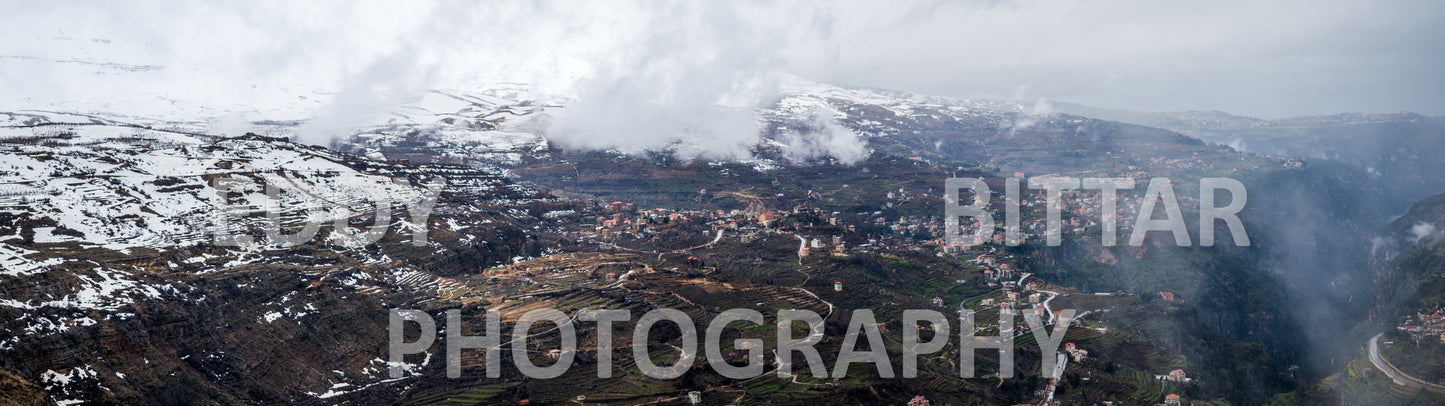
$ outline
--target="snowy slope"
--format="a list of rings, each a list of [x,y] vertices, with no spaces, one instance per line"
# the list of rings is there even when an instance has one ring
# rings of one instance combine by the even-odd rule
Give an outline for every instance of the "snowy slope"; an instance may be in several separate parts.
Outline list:
[[[577,101],[571,97],[535,97],[526,84],[508,83],[464,91],[432,91],[410,103],[401,106],[359,128],[341,146],[346,150],[376,159],[400,159],[463,162],[504,171],[527,156],[545,156],[550,144],[548,131],[555,118],[568,113],[568,105]],[[833,156],[850,152],[844,147],[863,148],[867,138],[897,134],[920,121],[963,121],[1007,128],[1021,117],[1036,113],[1034,108],[1020,103],[924,96],[885,90],[846,88],[791,77],[781,83],[776,93],[754,109],[754,117],[764,131],[756,135],[755,147],[776,150],[786,157],[790,149],[818,149]],[[763,166],[773,167],[772,161],[755,157],[739,157],[745,161],[756,161]],[[843,128],[852,135],[829,134],[823,127]],[[267,134],[286,134],[287,128],[273,128]],[[669,150],[672,145],[655,145],[653,150]]]
[[[353,215],[356,208],[373,207],[378,196],[407,202],[421,198],[420,188],[393,182],[390,178],[358,172],[340,163],[341,157],[327,150],[255,138],[226,139],[112,124],[37,122],[30,116],[27,125],[0,126],[0,210],[44,223],[53,223],[54,228],[35,233],[35,243],[72,241],[117,250],[139,247],[162,247],[191,244],[209,239],[212,228],[231,224],[214,224],[215,212],[212,200],[217,192],[210,181],[228,176],[245,180],[228,202],[236,208],[231,216],[261,214],[268,204],[262,184],[277,185],[283,192],[276,203],[283,219],[298,223],[306,212],[320,222]]]

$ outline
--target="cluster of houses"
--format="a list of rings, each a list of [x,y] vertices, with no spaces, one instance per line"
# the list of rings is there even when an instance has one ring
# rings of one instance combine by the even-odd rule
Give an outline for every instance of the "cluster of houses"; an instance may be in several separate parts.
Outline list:
[[[629,203],[614,202],[600,206],[604,215],[584,219],[596,220],[575,233],[607,237],[628,234],[645,239],[660,224],[685,224],[709,234],[725,230],[727,236],[748,242],[769,234],[805,235],[807,226],[821,226],[819,236],[804,236],[798,252],[800,257],[828,254],[838,256],[896,243],[925,250],[939,249],[941,254],[960,252],[937,238],[921,244],[915,239],[917,234],[942,235],[943,227],[938,217],[903,216],[890,221],[876,212],[857,225],[840,224],[840,214],[800,205],[789,210],[764,211],[744,210],[673,210],[661,208],[639,210]],[[982,254],[968,261],[980,268],[989,287],[1002,287],[1002,297],[984,298],[981,305],[988,307],[997,306],[1002,315],[1048,311],[1043,302],[1048,297],[1039,291],[1039,282],[1020,283],[1017,279],[1020,272],[992,247],[982,247]],[[1069,233],[1096,232],[1101,199],[1096,191],[1092,193],[1064,193],[1064,232]],[[1445,341],[1445,317],[1437,310],[1431,314],[1418,314],[1399,328],[1413,334],[1431,335]],[[1117,196],[1118,230],[1128,230],[1138,210],[1137,199]],[[931,193],[911,194],[902,189],[888,193],[888,205],[929,197]],[[1063,344],[1062,351],[1075,362],[1080,363],[1089,359],[1089,352],[1071,342]],[[1025,218],[1024,226],[1027,236],[1042,236],[1046,229],[1045,219]],[[1156,380],[1183,383],[1193,382],[1181,368],[1164,375],[1155,375]],[[1025,199],[1024,205],[1042,213],[1043,199]],[[742,351],[730,351],[725,357],[731,361],[742,361],[750,355]],[[1180,396],[1169,394],[1162,405],[1180,405]],[[907,405],[928,405],[930,400],[916,395]],[[701,403],[701,392],[689,392],[688,403]],[[1163,300],[1175,300],[1172,292],[1157,292]],[[555,359],[567,354],[553,349],[546,355]],[[945,300],[934,296],[931,301],[934,306],[945,306]],[[835,281],[833,290],[843,292],[843,281]],[[875,234],[858,235],[859,227]],[[999,243],[1003,243],[1001,231],[993,237]],[[608,280],[619,279],[618,274],[608,273]],[[757,361],[764,361],[765,355],[759,352]],[[1016,328],[999,332],[1010,335]],[[823,230],[834,225],[838,230]],[[851,246],[847,240],[859,243]]]
[[[873,217],[872,221],[874,226],[884,226],[889,233],[894,234],[911,237],[915,235],[923,235],[927,237],[941,237],[944,233],[944,225],[939,217],[933,216],[910,216],[901,216],[890,221],[885,217],[881,216]]]
[[[1158,403],[1154,406],[1182,406],[1181,399],[1180,395],[1176,394],[1169,394],[1166,395],[1163,403]],[[1112,406],[1118,402],[1112,401],[1104,401],[1102,405]]]
[[[1181,406],[1181,397],[1177,394],[1169,394],[1165,396],[1165,400],[1162,406]]]
[[[1181,369],[1174,369],[1166,375],[1156,375],[1154,376],[1156,380],[1180,383],[1189,383],[1193,381],[1193,379],[1186,376],[1185,372]]]
[[[981,305],[986,307],[997,306],[1001,315],[1018,315],[1037,314],[1047,321],[1047,308],[1044,304],[1044,294],[1035,291],[1039,288],[1038,282],[1030,282],[1021,288],[1023,292],[1030,292],[1026,294],[1018,290],[1013,281],[1006,281],[1002,298],[986,298],[981,300]],[[1054,311],[1054,317],[1062,317],[1060,312]],[[1058,322],[1066,323],[1070,321],[1061,318]]]
[[[834,235],[830,237],[831,242],[826,242],[821,238],[814,238],[800,247],[798,255],[802,258],[808,257],[811,253],[827,251],[833,256],[838,256],[840,257],[848,255],[848,248],[846,243],[841,235]]]
[[[591,228],[573,232],[583,237],[600,237],[605,238],[627,235],[637,238],[648,238],[656,225],[665,224],[692,224],[709,227],[708,235],[724,229],[744,243],[753,241],[765,235],[781,233],[803,225],[785,221],[790,216],[813,220],[807,226],[837,226],[846,232],[856,232],[856,227],[852,225],[839,225],[839,212],[828,212],[804,205],[800,205],[790,210],[764,211],[724,210],[674,210],[663,208],[636,210],[631,203],[614,202],[603,207],[605,215],[595,217]],[[850,248],[841,234],[811,238],[800,247],[799,255],[803,257],[824,252],[837,256],[847,256]],[[877,238],[869,238],[869,245],[878,243]]]
[[[1010,279],[1012,279],[1016,271],[1011,264],[1003,262],[993,255],[981,255],[968,261],[978,266],[983,269],[985,280],[992,286],[996,286],[1001,283],[1007,287],[1013,283]]]
[[[1074,343],[1071,342],[1065,343],[1064,348],[1065,352],[1070,355],[1074,362],[1080,363],[1088,358],[1088,351],[1077,347]]]
[[[1412,316],[1407,316],[1397,329],[1406,333],[1417,343],[1422,343],[1429,339],[1438,339],[1445,345],[1445,312],[1445,308],[1438,308],[1433,311],[1428,310],[1420,311]]]
[[[938,216],[903,216],[890,219],[878,212],[863,216],[858,224],[849,224],[842,219],[843,213],[826,211],[803,204],[787,210],[762,211],[746,210],[675,210],[663,208],[637,209],[633,204],[618,201],[605,204],[594,203],[603,213],[589,219],[588,225],[572,233],[582,238],[612,238],[626,236],[639,239],[649,238],[655,234],[658,226],[666,224],[684,224],[706,228],[709,236],[726,229],[727,236],[748,243],[769,235],[784,233],[806,234],[808,228],[818,228],[821,235],[810,236],[799,249],[799,257],[818,255],[846,256],[858,252],[867,252],[880,248],[898,248],[921,252],[937,251],[945,246],[942,239],[943,225]],[[1013,277],[1015,272],[1010,264],[990,261],[982,265],[992,282]],[[902,189],[892,193],[892,200],[900,201],[928,197],[929,193],[914,194]],[[921,235],[926,238],[920,242],[917,238]],[[822,230],[833,226],[831,231]]]
[[[780,217],[776,212],[753,213],[736,210],[727,211],[719,210],[714,211],[696,210],[676,210],[661,208],[637,210],[633,204],[618,201],[608,204],[602,208],[607,215],[595,217],[592,230],[583,230],[578,233],[587,236],[599,236],[608,237],[623,234],[632,234],[637,237],[644,237],[651,225],[668,224],[700,223],[710,225],[713,229],[724,228],[755,231],[772,227]]]

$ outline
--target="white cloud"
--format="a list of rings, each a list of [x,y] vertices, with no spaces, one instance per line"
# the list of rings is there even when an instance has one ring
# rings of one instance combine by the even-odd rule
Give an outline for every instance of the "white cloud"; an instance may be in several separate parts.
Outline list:
[[[1424,222],[1420,222],[1411,226],[1411,227],[1407,232],[1410,245],[1416,244],[1423,239],[1433,236],[1438,231],[1435,225]]]
[[[776,139],[786,147],[782,152],[785,158],[798,164],[825,157],[829,157],[841,163],[852,164],[865,159],[872,152],[858,134],[838,124],[836,119],[841,113],[829,108],[820,108],[812,112],[804,129],[790,129]]]
[[[1225,3],[1197,0],[1151,3],[1117,0],[1022,0],[981,2],[563,2],[317,2],[207,3],[182,1],[77,5],[51,2],[13,3],[0,18],[0,110],[63,106],[93,111],[190,116],[254,109],[269,118],[316,118],[305,134],[316,140],[428,88],[466,88],[480,82],[511,81],[531,83],[539,95],[572,94],[580,98],[552,130],[563,144],[637,148],[669,143],[699,155],[739,154],[752,124],[747,111],[774,91],[772,76],[781,72],[832,83],[890,88],[937,95],[1048,99],[1136,109],[1216,109],[1261,116],[1352,111],[1445,113],[1445,60],[1439,57],[1438,41],[1445,26],[1445,2],[1303,1]]]

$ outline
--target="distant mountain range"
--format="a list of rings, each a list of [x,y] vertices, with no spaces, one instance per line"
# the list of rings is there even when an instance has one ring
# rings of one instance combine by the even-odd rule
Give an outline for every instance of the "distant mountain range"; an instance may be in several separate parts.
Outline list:
[[[1218,112],[1143,112],[1094,108],[1070,103],[1054,103],[1055,110],[1065,113],[1168,129],[1212,143],[1227,145],[1243,151],[1278,156],[1336,160],[1358,166],[1379,180],[1391,198],[1397,199],[1394,210],[1403,211],[1410,203],[1445,189],[1445,159],[1440,159],[1445,153],[1445,118],[1425,116],[1413,113],[1371,114],[1352,113],[1267,120]]]

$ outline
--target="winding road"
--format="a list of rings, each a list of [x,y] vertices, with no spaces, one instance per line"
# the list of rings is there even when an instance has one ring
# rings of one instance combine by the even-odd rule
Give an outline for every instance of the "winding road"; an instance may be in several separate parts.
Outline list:
[[[803,259],[802,252],[806,247],[807,249],[808,239],[800,235],[794,234],[794,236],[800,240],[800,245],[798,250],[799,258],[798,262],[801,266]]]
[[[1051,295],[1050,297],[1042,302],[1042,304],[1045,308],[1045,312],[1048,316],[1048,320],[1047,324],[1052,325],[1055,321],[1055,316],[1050,306],[1050,302],[1059,296],[1059,293],[1057,292],[1046,290],[1038,290],[1041,292],[1046,293]]]
[[[1368,345],[1368,353],[1370,360],[1376,368],[1380,370],[1393,379],[1396,384],[1414,388],[1419,388],[1438,393],[1445,393],[1445,386],[1424,381],[1406,374],[1399,370],[1380,355],[1379,350],[1379,341],[1383,334],[1382,333],[1370,338]]]

